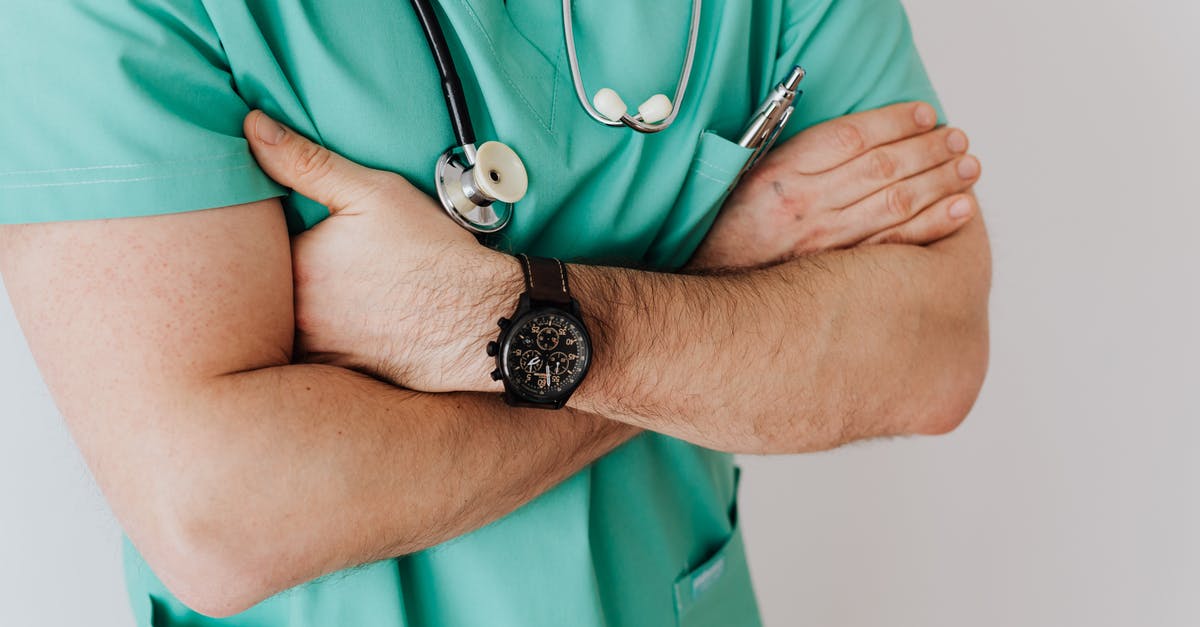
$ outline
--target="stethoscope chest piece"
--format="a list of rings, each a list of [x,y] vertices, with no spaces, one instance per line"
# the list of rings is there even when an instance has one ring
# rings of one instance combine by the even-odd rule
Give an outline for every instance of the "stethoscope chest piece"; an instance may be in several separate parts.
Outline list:
[[[523,198],[528,188],[528,174],[519,156],[509,146],[493,141],[483,143],[477,150],[465,94],[450,51],[430,0],[411,0],[437,68],[456,145],[442,154],[436,165],[435,179],[438,196],[447,214],[461,226],[477,234],[494,233],[504,228],[512,218],[513,204]],[[659,93],[642,103],[636,115],[630,115],[619,95],[609,87],[596,92],[595,105],[587,99],[579,66],[574,36],[571,0],[563,0],[564,32],[573,82],[580,102],[591,117],[609,126],[627,126],[643,133],[655,133],[668,128],[676,118],[689,81],[698,37],[702,0],[693,0],[686,53],[673,100]]]
[[[439,159],[436,166],[436,186],[439,198],[448,215],[464,228],[479,234],[494,233],[504,228],[511,220],[514,204],[524,197],[528,188],[528,174],[520,157],[505,144],[490,140],[477,148],[470,144],[449,149]]]

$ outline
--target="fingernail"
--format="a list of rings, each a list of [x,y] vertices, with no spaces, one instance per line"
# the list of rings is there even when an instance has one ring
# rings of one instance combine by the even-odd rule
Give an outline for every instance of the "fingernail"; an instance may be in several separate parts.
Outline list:
[[[257,117],[255,124],[255,133],[261,141],[269,145],[274,145],[279,143],[283,138],[286,133],[286,129],[280,124],[269,117],[264,112]]]
[[[919,103],[914,111],[914,118],[919,127],[926,127],[934,125],[937,119],[936,114],[932,107],[925,103]]]
[[[967,156],[960,160],[957,166],[957,171],[960,178],[968,180],[974,178],[980,174],[980,166],[978,161],[972,156]]]
[[[952,204],[949,209],[949,216],[954,219],[960,219],[970,215],[972,208],[971,202],[966,198],[961,198]]]
[[[962,131],[955,129],[948,134],[947,139],[947,147],[954,153],[961,153],[966,151],[968,146],[968,140],[966,136]]]

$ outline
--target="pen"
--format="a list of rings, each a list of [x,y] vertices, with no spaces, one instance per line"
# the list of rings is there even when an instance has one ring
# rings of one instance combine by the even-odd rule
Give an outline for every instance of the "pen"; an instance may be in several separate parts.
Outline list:
[[[762,156],[770,149],[793,112],[796,99],[803,93],[798,88],[805,75],[805,70],[797,64],[791,71],[787,78],[775,86],[751,118],[738,144],[754,150],[743,168],[742,173],[754,167]]]

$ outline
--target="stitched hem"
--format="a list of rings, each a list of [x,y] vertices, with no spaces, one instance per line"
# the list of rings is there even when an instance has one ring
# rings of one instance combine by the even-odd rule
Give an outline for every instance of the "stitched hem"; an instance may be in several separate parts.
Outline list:
[[[275,183],[260,170],[247,151],[192,160],[193,164],[207,162],[210,167],[183,169],[165,164],[190,162],[162,162],[147,165],[133,164],[118,170],[108,167],[84,170],[76,169],[48,171],[0,187],[0,223],[24,223],[132,217],[174,213],[243,204],[285,195],[287,190]],[[102,175],[97,178],[79,175],[82,173]],[[126,176],[112,177],[114,170]]]

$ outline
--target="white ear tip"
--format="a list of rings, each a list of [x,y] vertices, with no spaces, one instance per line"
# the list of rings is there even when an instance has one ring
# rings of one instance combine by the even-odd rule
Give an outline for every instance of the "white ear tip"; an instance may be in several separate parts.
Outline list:
[[[522,199],[528,190],[528,178],[527,171],[520,157],[507,145],[496,141],[487,141],[478,148],[475,165],[472,170],[472,177],[477,188],[485,194],[501,202],[514,203]]]
[[[643,121],[647,123],[656,123],[665,119],[669,116],[672,109],[672,104],[669,98],[663,94],[656,94],[638,106],[638,111]]]
[[[597,91],[593,99],[593,105],[602,115],[612,121],[619,121],[621,117],[627,113],[627,107],[625,103],[615,91],[606,87]]]

